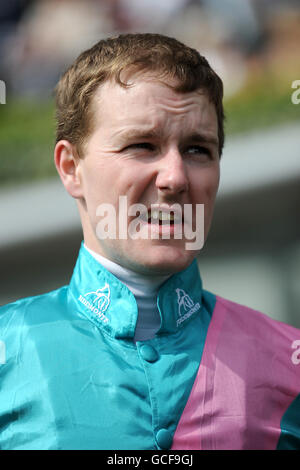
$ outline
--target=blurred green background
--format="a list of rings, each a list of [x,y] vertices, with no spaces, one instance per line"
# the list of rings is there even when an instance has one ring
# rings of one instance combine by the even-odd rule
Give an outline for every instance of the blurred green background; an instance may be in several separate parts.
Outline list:
[[[56,175],[56,170],[53,161],[53,153],[55,138],[55,113],[53,100],[40,101],[24,99],[22,100],[8,97],[9,106],[0,106],[0,137],[1,147],[0,170],[0,185],[6,185],[16,181],[22,182],[36,180]],[[278,124],[291,122],[300,121],[300,107],[291,103],[291,90],[292,76],[287,76],[285,81],[274,79],[273,75],[264,77],[258,80],[253,80],[237,93],[224,101],[226,120],[225,124],[226,136],[234,135],[244,132],[274,126]]]
[[[0,67],[0,79],[7,78],[7,105],[0,105],[0,185],[36,180],[56,175],[53,160],[53,148],[55,129],[52,91],[59,75],[66,66],[85,46],[89,46],[103,35],[134,30],[161,32],[174,36],[199,49],[210,61],[224,79],[225,87],[226,134],[230,135],[296,120],[300,120],[300,107],[291,103],[291,82],[300,78],[300,8],[296,1],[255,2],[255,0],[239,2],[232,0],[207,2],[182,0],[160,2],[145,0],[140,1],[74,0],[42,0],[38,1],[14,0],[5,4],[0,13],[0,41],[2,32],[2,59]],[[76,35],[76,18],[82,14],[81,32]],[[91,21],[93,10],[98,12],[98,19]],[[9,14],[15,16],[15,24],[8,21]],[[91,8],[90,14],[84,9],[84,4]],[[90,24],[85,26],[84,15],[88,18]],[[231,14],[230,7],[235,9],[235,19]],[[148,17],[151,8],[153,18]],[[54,20],[51,26],[51,14]]]

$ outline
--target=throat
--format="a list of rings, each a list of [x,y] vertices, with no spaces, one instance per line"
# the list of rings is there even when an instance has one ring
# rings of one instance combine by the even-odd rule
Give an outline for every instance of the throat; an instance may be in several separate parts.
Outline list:
[[[157,297],[160,286],[171,276],[169,275],[157,276],[146,276],[130,270],[119,265],[91,250],[85,246],[86,249],[92,254],[94,258],[123,283],[127,286],[134,296],[138,307],[138,315],[134,337],[134,341],[141,341],[153,338],[160,327],[161,320],[157,305]]]

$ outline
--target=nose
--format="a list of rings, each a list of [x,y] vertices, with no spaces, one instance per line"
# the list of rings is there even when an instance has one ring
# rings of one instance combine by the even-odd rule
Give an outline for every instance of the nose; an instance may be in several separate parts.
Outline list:
[[[156,181],[156,186],[158,190],[161,195],[171,196],[180,194],[188,191],[189,186],[189,182],[188,178],[186,165],[180,153],[177,148],[172,148],[167,151],[162,157],[159,164]]]

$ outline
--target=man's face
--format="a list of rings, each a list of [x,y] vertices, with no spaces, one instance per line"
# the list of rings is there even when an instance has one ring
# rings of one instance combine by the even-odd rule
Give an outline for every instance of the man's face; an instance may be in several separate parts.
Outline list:
[[[134,239],[127,234],[126,239],[118,239],[119,196],[127,196],[127,208],[134,204],[142,204],[150,211],[152,204],[163,211],[155,214],[164,218],[164,210],[168,214],[168,208],[174,204],[179,204],[183,212],[184,204],[192,205],[194,219],[196,204],[204,204],[204,231],[206,239],[210,226],[219,179],[218,128],[215,107],[201,90],[187,93],[177,93],[161,82],[149,77],[140,76],[133,79],[133,86],[125,89],[112,82],[106,82],[98,90],[94,98],[93,105],[95,114],[94,130],[86,143],[83,158],[79,160],[77,170],[80,181],[82,194],[79,205],[86,245],[100,254],[123,266],[145,274],[170,274],[186,268],[196,256],[199,250],[188,250],[185,244],[190,241],[185,238],[183,226],[181,239],[174,239],[174,225],[183,224],[184,219],[177,220],[166,228],[155,220],[148,220],[145,214],[140,229],[147,237]],[[116,212],[117,239],[100,239],[97,235],[97,225],[101,219],[98,208],[102,203],[114,205]],[[126,218],[127,227],[137,217],[137,213]],[[169,238],[163,238],[164,230],[169,230],[170,234]],[[151,235],[156,231],[155,238]]]

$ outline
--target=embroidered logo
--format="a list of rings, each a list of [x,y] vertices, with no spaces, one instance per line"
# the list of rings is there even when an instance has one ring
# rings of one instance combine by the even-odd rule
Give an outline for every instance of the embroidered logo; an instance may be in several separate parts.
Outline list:
[[[103,314],[109,306],[110,302],[110,289],[109,284],[105,283],[104,287],[100,288],[95,291],[88,292],[84,296],[80,295],[78,300],[90,310],[97,315],[99,319],[103,321],[104,323],[108,323],[109,319]]]
[[[190,297],[183,289],[177,288],[176,291],[177,296],[178,308],[179,317],[177,320],[177,326],[179,325],[186,320],[194,313],[200,309],[200,305],[197,301],[196,305]]]

